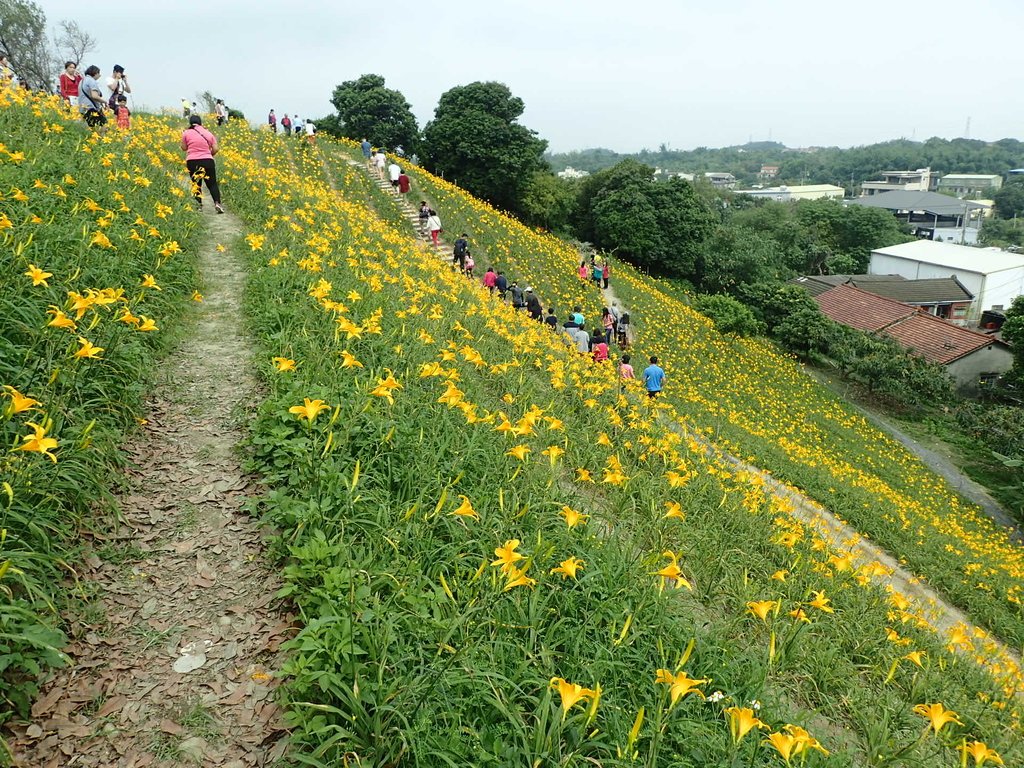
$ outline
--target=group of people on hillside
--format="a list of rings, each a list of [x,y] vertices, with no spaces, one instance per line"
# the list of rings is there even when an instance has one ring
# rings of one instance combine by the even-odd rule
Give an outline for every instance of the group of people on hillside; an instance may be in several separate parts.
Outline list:
[[[91,65],[85,69],[84,73],[78,73],[77,62],[67,61],[58,79],[58,93],[71,107],[77,107],[87,125],[93,128],[100,128],[108,123],[107,110],[112,115],[118,128],[122,130],[129,130],[131,113],[128,104],[128,96],[132,91],[123,66],[114,64],[111,76],[106,79],[105,85],[108,93],[104,96],[104,90],[101,84],[101,69],[95,65]]]
[[[402,196],[409,193],[411,186],[411,180],[402,167],[393,159],[389,163],[386,154],[383,149],[373,147],[367,138],[363,138],[360,144],[362,153],[369,169],[376,172],[377,177],[383,181],[386,177],[390,182],[394,194]]]
[[[215,99],[214,108],[213,112],[215,116],[216,124],[222,126],[226,124],[229,118],[229,111],[223,99]],[[187,121],[193,115],[201,115],[201,111],[198,105],[195,101],[190,102],[184,96],[181,100],[183,118]]]
[[[596,256],[591,254],[589,265],[585,259],[581,261],[578,272],[581,282],[586,283],[592,281],[600,289],[602,288],[606,290],[609,288],[610,274],[610,264],[607,258],[603,259],[602,263],[597,263]]]
[[[315,141],[316,131],[316,126],[312,120],[303,121],[297,114],[289,116],[286,112],[279,121],[274,108],[269,111],[267,122],[270,128],[274,133],[278,133],[278,126],[280,122],[281,129],[285,135],[289,135],[293,134],[297,137],[305,136],[309,142]]]
[[[562,323],[561,330],[568,344],[574,345],[581,354],[589,355],[595,363],[604,363],[610,359],[610,350],[613,339],[623,353],[619,362],[619,374],[624,379],[636,378],[630,356],[626,351],[630,342],[630,315],[619,307],[615,299],[602,310],[599,322],[588,332],[581,306],[575,306]],[[531,286],[521,288],[516,280],[509,280],[503,270],[489,266],[481,278],[482,285],[503,301],[509,301],[514,309],[524,311],[532,318],[547,325],[553,331],[559,331],[559,322],[555,309],[549,306],[545,315],[542,303]],[[463,232],[454,242],[452,253],[452,268],[470,278],[474,277],[475,264],[471,252],[467,233]],[[649,366],[641,373],[649,397],[654,398],[662,391],[666,374],[655,357],[651,357]],[[600,279],[593,278],[599,287],[608,287],[609,267],[606,259],[603,265],[595,265]],[[424,200],[421,207],[430,210]]]

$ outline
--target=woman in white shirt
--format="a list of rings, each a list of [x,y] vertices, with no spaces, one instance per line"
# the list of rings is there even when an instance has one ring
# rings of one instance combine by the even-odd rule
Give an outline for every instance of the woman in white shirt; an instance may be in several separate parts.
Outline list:
[[[427,221],[427,225],[432,241],[435,246],[439,246],[439,235],[442,230],[441,222],[436,211],[430,208]]]

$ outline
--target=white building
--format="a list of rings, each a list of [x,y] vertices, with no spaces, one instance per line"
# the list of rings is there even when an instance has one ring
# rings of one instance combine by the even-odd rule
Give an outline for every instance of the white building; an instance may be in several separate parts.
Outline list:
[[[917,240],[911,242],[873,250],[870,257],[868,274],[881,275],[899,275],[908,279],[921,279],[953,276],[976,297],[968,314],[968,320],[977,320],[983,311],[990,309],[1007,309],[1015,297],[1024,294],[1024,255],[1011,253],[993,248],[978,248],[928,240]]]
[[[556,174],[559,178],[566,179],[577,179],[586,177],[590,175],[587,171],[575,169],[570,166],[561,171]]]
[[[912,171],[882,171],[882,181],[864,181],[861,186],[861,196],[871,196],[881,193],[901,190],[906,191],[930,191],[932,187],[933,176],[929,167]]]
[[[844,188],[834,185],[823,184],[819,185],[808,185],[784,186],[744,190],[736,190],[736,194],[744,194],[754,197],[767,198],[782,202],[827,198],[832,199],[843,199],[845,192]]]
[[[947,174],[938,181],[938,191],[952,194],[959,198],[981,195],[987,195],[1001,188],[1003,180],[1000,175],[992,174]]]
[[[726,172],[704,172],[704,178],[717,188],[722,188],[731,189],[735,187],[736,179],[733,174]]]

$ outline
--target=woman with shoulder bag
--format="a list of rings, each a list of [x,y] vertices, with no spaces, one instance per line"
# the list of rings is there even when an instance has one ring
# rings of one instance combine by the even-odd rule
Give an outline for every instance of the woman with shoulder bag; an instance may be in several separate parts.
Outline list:
[[[202,182],[205,181],[218,214],[224,213],[216,173],[216,165],[213,157],[218,151],[217,137],[202,126],[202,118],[197,114],[192,114],[189,119],[190,127],[183,132],[181,140],[181,148],[186,154],[186,166],[193,183],[194,194],[198,207],[202,211]]]

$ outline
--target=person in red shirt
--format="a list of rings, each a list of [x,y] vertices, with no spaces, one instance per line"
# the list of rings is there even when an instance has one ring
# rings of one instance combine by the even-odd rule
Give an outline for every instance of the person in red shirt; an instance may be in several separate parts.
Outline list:
[[[482,279],[483,285],[488,288],[491,293],[493,294],[495,290],[497,282],[497,276],[492,266],[488,268]]]
[[[127,97],[123,95],[117,97],[117,101],[115,109],[116,115],[116,125],[119,130],[130,130],[130,112],[127,103]]]
[[[607,361],[609,358],[609,349],[605,339],[604,335],[599,328],[594,328],[593,335],[591,341],[591,353],[594,361],[597,362]]]
[[[82,75],[77,72],[77,62],[69,61],[65,63],[64,71],[59,78],[59,91],[62,98],[68,101],[69,104],[73,104],[77,99],[79,95],[79,85],[83,79]]]
[[[398,190],[400,195],[405,195],[410,191],[411,179],[403,170],[398,177]]]

